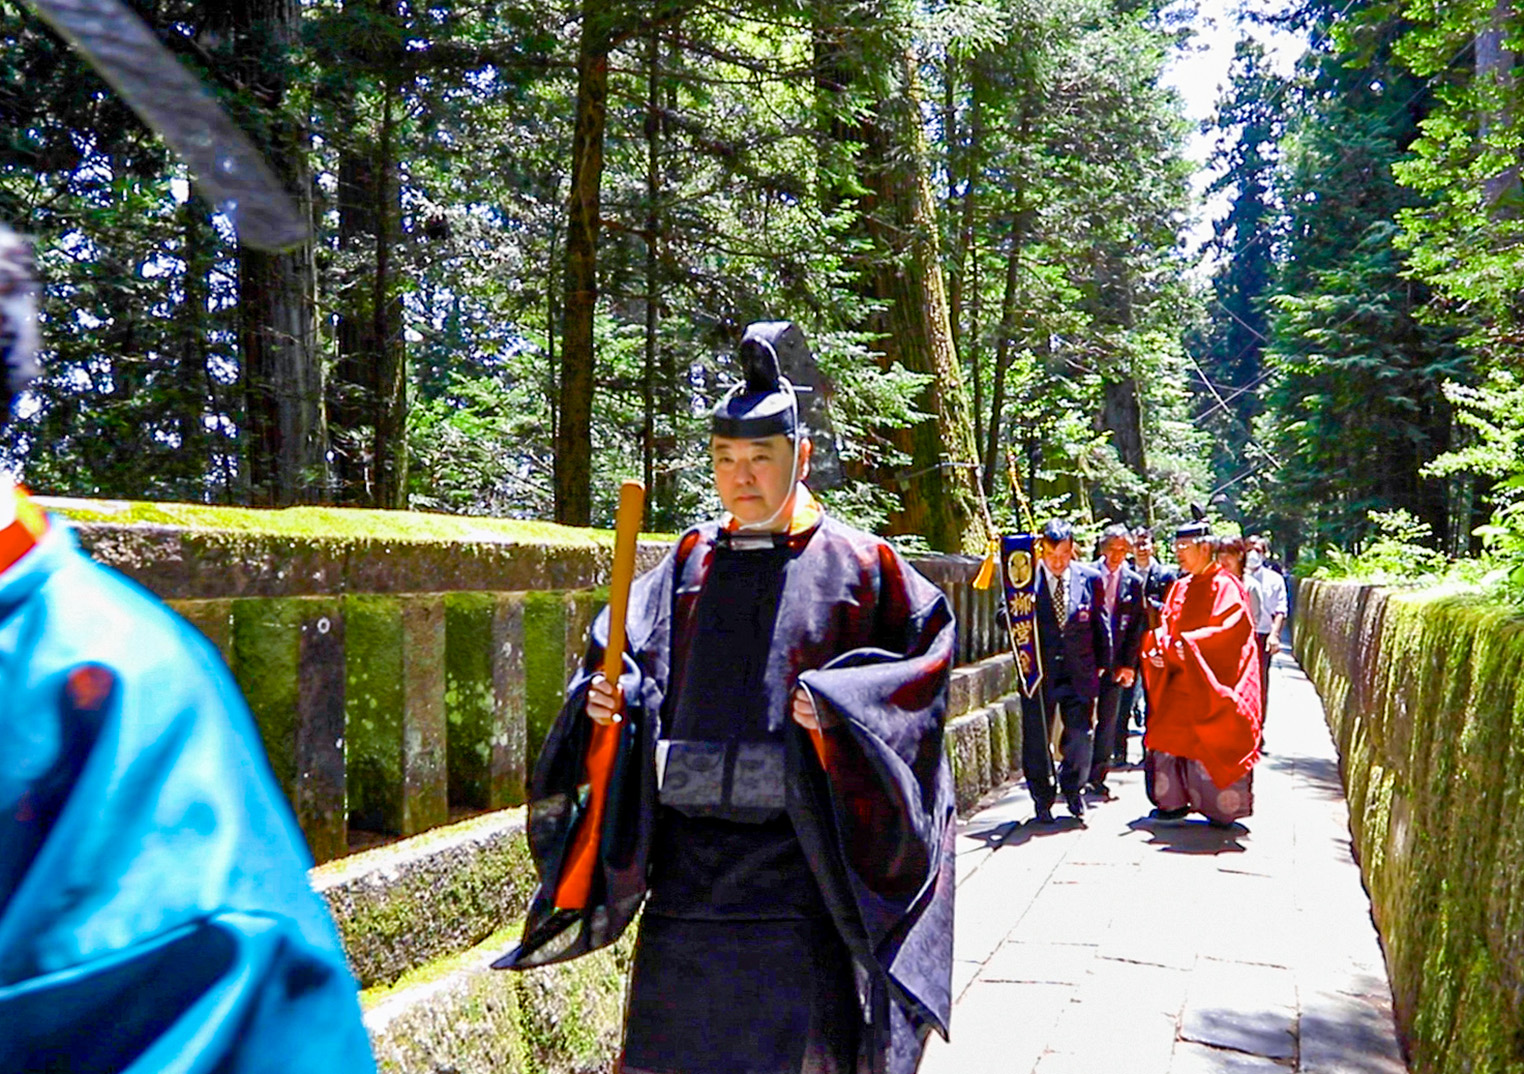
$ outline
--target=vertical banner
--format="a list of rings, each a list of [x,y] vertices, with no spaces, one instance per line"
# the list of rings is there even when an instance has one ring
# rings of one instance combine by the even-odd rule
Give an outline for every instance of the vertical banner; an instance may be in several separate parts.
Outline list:
[[[1002,535],[1001,542],[1001,558],[1005,603],[1008,614],[1013,653],[1017,663],[1022,691],[1028,697],[1034,696],[1043,678],[1036,618],[1036,534]]]

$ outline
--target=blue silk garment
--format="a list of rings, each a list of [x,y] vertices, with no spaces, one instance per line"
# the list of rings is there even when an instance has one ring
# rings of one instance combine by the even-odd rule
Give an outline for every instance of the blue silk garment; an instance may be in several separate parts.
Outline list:
[[[352,979],[327,909],[308,884],[309,853],[275,781],[246,705],[213,646],[151,595],[85,556],[65,528],[55,522],[0,580],[0,1071],[119,1071],[127,1074],[223,1072],[367,1072],[375,1070]]]

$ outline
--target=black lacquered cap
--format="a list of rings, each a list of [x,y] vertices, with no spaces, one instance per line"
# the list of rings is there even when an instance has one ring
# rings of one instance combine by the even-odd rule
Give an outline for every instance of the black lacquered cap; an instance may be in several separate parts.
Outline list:
[[[781,372],[781,361],[802,354],[808,358],[808,345],[801,330],[791,322],[757,322],[747,326],[738,353],[745,379],[723,398],[712,413],[711,430],[714,436],[741,439],[758,439],[781,434],[792,438],[798,429],[798,404],[792,387]]]
[[[1199,504],[1191,504],[1192,520],[1182,524],[1175,530],[1175,540],[1194,539],[1211,535],[1210,526],[1205,517],[1206,512]]]

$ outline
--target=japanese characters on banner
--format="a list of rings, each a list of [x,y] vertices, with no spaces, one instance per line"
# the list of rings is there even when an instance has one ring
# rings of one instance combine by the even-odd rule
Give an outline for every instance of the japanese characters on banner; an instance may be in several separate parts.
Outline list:
[[[1034,695],[1043,678],[1036,619],[1036,544],[1039,538],[1033,534],[1002,535],[1001,559],[1004,593],[1014,656],[1018,666],[1020,684],[1024,694],[1029,697]]]

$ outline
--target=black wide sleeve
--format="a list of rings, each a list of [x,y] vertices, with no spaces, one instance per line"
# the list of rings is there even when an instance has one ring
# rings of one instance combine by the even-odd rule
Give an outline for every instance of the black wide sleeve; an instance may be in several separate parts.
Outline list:
[[[565,702],[542,747],[531,776],[526,828],[530,852],[539,878],[519,946],[494,963],[495,968],[523,969],[573,958],[615,942],[634,917],[646,893],[646,873],[655,803],[654,748],[667,673],[668,629],[674,558],[670,554],[659,566],[635,581],[631,589],[621,687],[626,699],[618,749],[609,784],[595,873],[587,906],[581,909],[560,909],[553,904],[564,861],[590,800],[586,763],[592,724],[586,713],[587,688],[602,666],[610,626],[607,607],[595,619],[583,663],[568,685]]]
[[[955,653],[955,625],[946,597],[885,547],[878,605],[881,647],[866,647],[843,653],[823,667],[803,673],[799,680],[831,727],[816,748],[831,802],[828,821],[869,951],[923,1020],[944,1031],[950,1011],[951,928],[953,891],[951,854],[955,815],[951,776],[944,749],[947,689]]]

